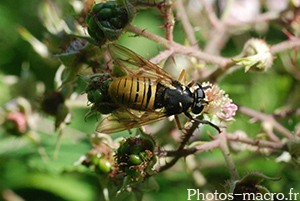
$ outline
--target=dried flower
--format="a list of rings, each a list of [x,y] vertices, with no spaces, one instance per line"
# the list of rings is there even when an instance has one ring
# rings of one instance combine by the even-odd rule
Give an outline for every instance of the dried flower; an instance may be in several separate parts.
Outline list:
[[[243,58],[239,59],[233,59],[233,61],[238,62],[235,64],[240,65],[244,65],[245,67],[245,72],[246,72],[252,67],[256,67],[255,70],[265,71],[272,66],[273,62],[273,57],[270,51],[270,49],[268,45],[265,41],[266,40],[259,39],[255,39],[253,38],[248,41],[245,45],[243,51]]]

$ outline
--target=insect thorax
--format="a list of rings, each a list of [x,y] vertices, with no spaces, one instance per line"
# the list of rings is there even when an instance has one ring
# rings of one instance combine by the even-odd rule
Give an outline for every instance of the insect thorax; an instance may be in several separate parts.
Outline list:
[[[170,87],[164,87],[162,84],[161,86],[158,84],[156,97],[155,106],[157,108],[165,107],[166,112],[168,115],[179,114],[183,112],[188,112],[192,105],[194,101],[194,96],[191,92],[186,86],[185,90],[180,83],[174,83],[177,85],[173,85]]]

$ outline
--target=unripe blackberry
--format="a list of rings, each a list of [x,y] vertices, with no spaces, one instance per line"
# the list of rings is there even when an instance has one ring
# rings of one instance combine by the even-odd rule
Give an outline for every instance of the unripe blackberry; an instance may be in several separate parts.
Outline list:
[[[134,17],[135,11],[132,5],[125,0],[120,3],[116,1],[109,1],[105,3],[101,3],[95,4],[91,11],[86,18],[86,22],[88,25],[88,32],[91,37],[95,39],[100,46],[104,44],[109,41],[114,41],[118,39],[122,33],[124,28],[132,21]]]

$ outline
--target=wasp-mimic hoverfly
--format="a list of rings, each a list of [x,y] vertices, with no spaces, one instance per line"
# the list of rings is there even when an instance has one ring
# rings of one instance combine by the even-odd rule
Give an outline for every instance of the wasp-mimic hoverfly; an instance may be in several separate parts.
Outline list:
[[[192,80],[188,85],[184,69],[181,73],[178,80],[176,80],[164,70],[125,47],[115,44],[109,44],[108,49],[113,58],[115,65],[119,66],[126,71],[127,75],[105,81],[105,87],[101,87],[105,97],[105,101],[95,104],[95,107],[108,113],[98,124],[96,131],[108,134],[127,130],[161,120],[175,114],[175,120],[181,130],[178,114],[184,113],[191,121],[196,121],[204,124],[208,124],[216,129],[220,132],[219,127],[208,121],[193,118],[190,112],[196,114],[200,114],[208,103],[205,99],[204,87],[199,83]],[[183,78],[185,83],[180,83]],[[197,88],[193,87],[196,83]],[[117,53],[117,57],[113,56]]]

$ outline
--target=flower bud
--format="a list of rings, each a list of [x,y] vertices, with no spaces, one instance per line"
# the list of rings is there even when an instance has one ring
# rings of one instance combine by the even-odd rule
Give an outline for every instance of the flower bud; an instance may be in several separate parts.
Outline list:
[[[9,132],[13,134],[20,135],[25,133],[28,129],[28,125],[26,117],[24,113],[20,112],[11,112],[6,115],[6,116],[4,124],[4,128]]]
[[[270,49],[268,45],[265,41],[266,40],[251,38],[245,45],[243,51],[243,58],[239,59],[233,59],[233,61],[238,62],[235,64],[240,65],[244,65],[245,67],[245,72],[247,72],[251,67],[255,67],[251,69],[259,71],[265,71],[272,66],[273,62],[273,57],[270,51]]]

